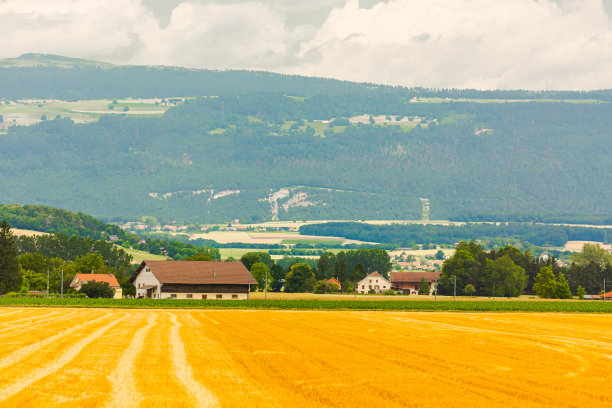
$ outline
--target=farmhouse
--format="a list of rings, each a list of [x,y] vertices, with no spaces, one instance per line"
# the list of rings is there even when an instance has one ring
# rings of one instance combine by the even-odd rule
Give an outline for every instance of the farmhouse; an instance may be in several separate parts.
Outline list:
[[[164,298],[179,299],[248,299],[249,286],[259,284],[241,262],[197,261],[154,261],[144,260],[129,280],[135,285],[137,298],[149,298],[160,299]]]
[[[418,294],[419,290],[419,285],[423,277],[430,286],[430,295],[435,291],[440,274],[439,272],[391,272],[390,276],[392,287],[395,291],[399,291],[405,294]]]
[[[108,283],[111,288],[115,291],[113,298],[116,299],[122,299],[122,289],[116,278],[113,274],[94,274],[92,270],[92,272],[88,274],[77,274],[73,279],[70,285],[70,287],[74,288],[75,290],[80,291],[82,285],[87,282],[93,281],[100,282],[104,282]]]
[[[376,271],[367,276],[356,284],[356,291],[359,293],[368,293],[373,290],[376,293],[382,293],[390,289],[391,289],[391,283]]]

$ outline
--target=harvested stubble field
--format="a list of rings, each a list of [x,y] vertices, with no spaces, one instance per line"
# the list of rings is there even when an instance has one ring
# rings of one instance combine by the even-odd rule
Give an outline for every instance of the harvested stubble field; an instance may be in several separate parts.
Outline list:
[[[362,407],[431,406],[535,407],[605,405],[612,404],[610,360],[612,356],[612,315],[510,313],[426,313],[343,311],[141,310],[91,309],[5,308],[0,309],[0,406],[130,407],[253,406],[277,407],[298,406]]]

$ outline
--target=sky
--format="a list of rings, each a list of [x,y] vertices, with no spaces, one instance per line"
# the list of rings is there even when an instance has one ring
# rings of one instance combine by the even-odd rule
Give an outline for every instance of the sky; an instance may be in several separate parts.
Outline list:
[[[12,58],[28,52],[45,53],[124,64],[150,64],[212,69],[251,69],[394,85],[442,88],[510,89],[552,89],[583,90],[612,88],[612,0],[259,0],[0,0],[0,58]]]

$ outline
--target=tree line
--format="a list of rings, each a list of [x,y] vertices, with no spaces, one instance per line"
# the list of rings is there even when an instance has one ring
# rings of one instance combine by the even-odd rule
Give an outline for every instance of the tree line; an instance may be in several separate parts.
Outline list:
[[[515,297],[525,293],[548,298],[571,298],[572,294],[581,295],[585,293],[598,294],[603,290],[603,281],[612,279],[612,255],[598,245],[585,244],[583,251],[572,255],[570,264],[562,267],[554,257],[534,257],[528,249],[523,252],[511,245],[495,250],[485,251],[478,243],[462,241],[457,245],[455,254],[444,262],[438,285],[438,293],[448,295],[457,294],[461,295],[498,296]]]
[[[75,235],[70,237],[60,234],[27,237],[23,236],[18,237],[14,236],[8,223],[4,219],[0,226],[0,294],[5,294],[9,292],[50,291],[50,293],[69,293],[74,291],[69,286],[76,273],[93,273],[114,274],[122,288],[125,295],[133,294],[135,290],[128,280],[133,270],[131,263],[132,257],[115,245],[105,241],[82,237]]]
[[[462,240],[476,239],[481,240],[506,239],[515,239],[527,245],[543,246],[547,245],[561,247],[568,241],[572,240],[581,241],[594,241],[608,243],[612,238],[612,229],[540,224],[527,222],[489,223],[469,223],[462,225],[443,225],[399,224],[377,225],[358,222],[332,222],[328,223],[304,225],[300,227],[300,233],[305,235],[342,236],[350,239],[366,241],[396,244],[403,247],[408,247],[418,243],[454,244]]]

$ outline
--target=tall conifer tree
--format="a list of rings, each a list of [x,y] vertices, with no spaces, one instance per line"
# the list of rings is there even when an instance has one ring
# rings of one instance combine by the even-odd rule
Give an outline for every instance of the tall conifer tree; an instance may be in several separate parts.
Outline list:
[[[14,240],[13,234],[6,220],[3,220],[0,226],[0,294],[4,294],[11,291],[19,291],[21,284],[21,276],[19,270],[19,266],[17,257],[18,253]]]

